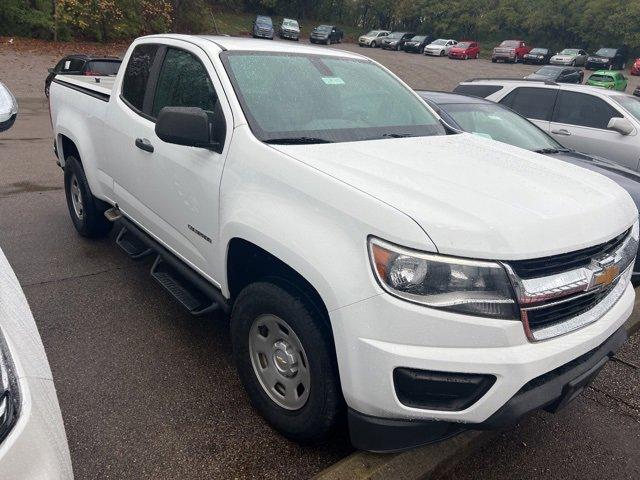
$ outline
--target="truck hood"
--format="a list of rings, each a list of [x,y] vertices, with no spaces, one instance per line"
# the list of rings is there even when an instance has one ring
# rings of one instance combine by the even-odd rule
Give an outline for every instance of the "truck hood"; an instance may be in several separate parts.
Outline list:
[[[533,258],[568,252],[607,241],[627,229],[638,216],[638,211],[628,194],[609,179],[585,169],[561,162],[550,162],[547,157],[504,144],[464,133],[457,135],[407,138],[311,145],[275,145],[271,146],[394,207],[409,216],[420,225],[441,253],[468,257],[503,260]]]

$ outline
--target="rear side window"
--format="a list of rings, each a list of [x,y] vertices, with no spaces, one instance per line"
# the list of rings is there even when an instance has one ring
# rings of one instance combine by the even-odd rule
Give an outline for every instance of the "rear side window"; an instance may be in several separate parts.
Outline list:
[[[123,79],[122,96],[131,106],[138,110],[142,111],[147,84],[149,77],[151,68],[158,50],[159,46],[154,44],[143,44],[137,46],[132,53],[127,65]]]
[[[198,59],[189,52],[171,48],[167,51],[158,80],[153,105],[152,116],[157,117],[161,109],[166,106],[179,107],[199,107],[206,111],[213,112],[216,101],[216,94],[206,69]]]
[[[463,84],[455,87],[453,91],[456,93],[473,96],[481,98],[485,98],[494,93],[502,89],[502,86],[494,85],[477,85]]]
[[[498,103],[506,105],[527,118],[541,120],[549,120],[551,116],[553,109],[557,92],[555,89],[521,87],[515,89]]]
[[[597,97],[590,95],[581,93],[566,91],[561,91],[558,96],[558,99],[552,121],[554,122],[600,129],[606,129],[609,122],[613,117],[623,117],[620,113],[606,102]]]

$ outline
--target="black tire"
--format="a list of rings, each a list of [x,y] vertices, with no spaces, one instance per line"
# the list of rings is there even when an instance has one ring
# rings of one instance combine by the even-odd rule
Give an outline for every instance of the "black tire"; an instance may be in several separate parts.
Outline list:
[[[371,42],[370,47],[372,48],[376,48],[377,46],[377,44],[375,40]]]
[[[324,439],[342,420],[344,408],[333,344],[327,321],[317,307],[301,293],[284,281],[274,280],[274,282],[260,282],[249,285],[238,296],[231,315],[231,334],[234,359],[240,378],[253,406],[276,430],[289,439],[304,444],[315,443]],[[287,323],[298,337],[305,352],[310,378],[309,396],[303,406],[296,410],[288,410],[275,403],[263,387],[253,367],[249,345],[251,327],[255,319],[266,314],[275,315]]]
[[[82,166],[79,160],[71,155],[66,158],[64,170],[64,181],[67,204],[70,216],[76,230],[82,236],[90,238],[98,238],[106,236],[113,225],[104,216],[104,212],[109,206],[93,196],[88,183]],[[81,213],[77,212],[73,201],[74,192],[79,192],[81,199]]]
[[[497,63],[497,60],[494,58],[492,58],[491,61],[493,63]]]

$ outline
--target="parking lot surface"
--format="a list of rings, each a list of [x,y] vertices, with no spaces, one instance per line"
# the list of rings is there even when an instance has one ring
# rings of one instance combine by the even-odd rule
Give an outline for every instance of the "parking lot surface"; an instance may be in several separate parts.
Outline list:
[[[0,81],[6,82],[19,99],[20,113],[14,129],[0,135],[0,243],[23,286],[38,325],[54,374],[77,479],[138,478],[306,478],[335,462],[352,451],[343,433],[318,447],[299,447],[273,432],[251,408],[234,372],[226,319],[221,317],[193,318],[186,312],[148,276],[149,262],[132,262],[111,240],[91,241],[80,238],[74,231],[66,209],[61,170],[55,165],[48,111],[41,87],[47,70],[57,59],[35,53],[19,54],[2,46],[0,53]],[[606,475],[610,478],[640,478],[637,449],[640,439],[639,347],[637,335],[621,355],[624,362],[613,362],[584,396],[558,415],[537,414],[522,422],[515,430],[503,433],[472,457],[463,461],[445,478],[590,478]],[[522,76],[537,69],[530,66],[494,64],[485,60],[459,61],[362,48],[348,44],[331,47],[356,51],[382,62],[415,89],[451,90],[462,79],[490,76]],[[637,76],[631,79],[629,91],[638,84]]]

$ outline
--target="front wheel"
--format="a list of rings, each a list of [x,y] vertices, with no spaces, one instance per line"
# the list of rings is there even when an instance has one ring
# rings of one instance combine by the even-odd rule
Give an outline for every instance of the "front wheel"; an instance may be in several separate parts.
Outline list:
[[[477,59],[479,58],[479,52],[477,53],[476,54],[474,58]]]
[[[440,55],[442,58],[445,54],[445,51],[443,50],[440,51]]]
[[[239,295],[235,303],[231,318],[231,333],[234,359],[240,378],[254,408],[277,430],[290,439],[302,443],[314,443],[325,438],[338,423],[344,408],[344,402],[341,394],[336,360],[328,321],[315,305],[302,293],[284,281],[276,280],[272,282],[260,282],[249,285]]]
[[[78,233],[82,236],[92,238],[102,237],[108,234],[112,225],[104,216],[104,212],[106,208],[105,204],[96,198],[92,194],[80,161],[73,156],[69,156],[66,160],[64,170],[64,180],[66,199],[69,212],[73,223]]]
[[[376,41],[372,41],[370,45],[371,48],[376,48],[377,46],[377,45]]]

